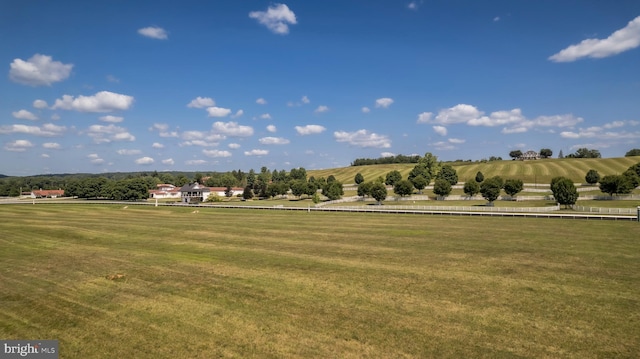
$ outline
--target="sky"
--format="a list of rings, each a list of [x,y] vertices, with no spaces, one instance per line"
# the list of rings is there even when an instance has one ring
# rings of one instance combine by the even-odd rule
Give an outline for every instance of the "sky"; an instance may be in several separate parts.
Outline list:
[[[561,150],[566,155],[582,147],[599,150],[603,157],[622,157],[629,149],[640,148],[640,0],[545,0],[344,0],[248,1],[226,0],[196,1],[53,1],[11,0],[0,3],[0,60],[5,74],[0,79],[0,174],[20,176],[54,173],[94,173],[140,171],[215,171],[304,168],[308,170],[349,166],[354,159],[432,153],[442,160],[480,160],[494,156],[508,159],[509,151],[551,149],[555,158]]]

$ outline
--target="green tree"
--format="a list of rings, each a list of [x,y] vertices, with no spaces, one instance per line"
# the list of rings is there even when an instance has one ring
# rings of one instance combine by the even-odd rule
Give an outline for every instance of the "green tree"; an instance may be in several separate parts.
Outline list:
[[[520,150],[514,150],[509,152],[509,156],[514,160],[520,158],[518,157],[522,156],[522,151]]]
[[[629,167],[628,170],[635,172],[637,176],[640,176],[640,162],[636,164]]]
[[[387,194],[387,190],[385,185],[384,184],[379,182],[376,182],[371,185],[371,189],[370,191],[371,195],[378,203],[379,204],[386,199]]]
[[[413,187],[417,189],[419,194],[421,194],[423,189],[428,185],[428,182],[426,178],[422,175],[418,175],[418,176],[412,178],[410,181],[412,183]]]
[[[514,196],[521,191],[522,191],[523,187],[523,181],[519,179],[507,179],[504,184],[504,189],[505,193],[512,197]]]
[[[451,193],[452,187],[451,182],[443,178],[435,179],[433,193],[439,196],[447,196]]]
[[[437,157],[429,152],[427,152],[423,157],[419,159],[418,164],[419,166],[423,166],[427,170],[428,176],[423,176],[429,181],[434,178],[440,170],[440,165]],[[423,173],[418,173],[421,174]]]
[[[480,193],[489,203],[493,203],[500,196],[500,192],[503,186],[503,182],[501,178],[497,176],[495,176],[485,180],[480,186]]]
[[[289,175],[292,180],[302,180],[307,181],[307,176],[306,169],[302,167],[296,169],[295,168],[290,171],[290,175]]]
[[[247,185],[244,189],[243,191],[242,198],[246,200],[252,199],[254,196],[251,186]]]
[[[567,158],[601,158],[601,155],[599,151],[594,149],[583,148],[579,148],[574,154],[567,155]]]
[[[371,195],[371,190],[373,183],[374,182],[363,182],[359,184],[357,190],[357,195],[363,197],[368,196],[366,195]]]
[[[402,176],[400,172],[396,170],[395,170],[388,172],[386,176],[385,183],[386,185],[393,186],[402,179]]]
[[[575,204],[579,195],[575,186],[571,180],[567,178],[563,177],[556,177],[551,180],[551,190],[556,201],[558,203],[565,206],[565,208]]]
[[[559,160],[560,159],[564,158],[563,152],[564,151],[560,150],[558,156]]]
[[[542,148],[539,153],[542,159],[543,158],[547,158],[551,157],[553,153],[552,150],[547,148]]]
[[[359,185],[364,182],[364,178],[363,176],[359,171],[355,176],[354,180],[357,185]]]
[[[444,165],[439,172],[436,177],[436,179],[443,179],[448,181],[451,185],[452,186],[457,184],[458,180],[458,178],[456,170],[450,165]]]
[[[401,180],[397,182],[394,185],[393,189],[394,193],[402,197],[411,195],[413,191],[413,184],[408,180]]]
[[[307,182],[302,180],[294,180],[291,184],[291,190],[293,195],[299,198],[301,196],[306,193],[307,189]]]
[[[335,180],[331,182],[327,182],[327,183],[323,189],[322,194],[331,200],[336,200],[341,198],[341,197],[344,193],[342,184],[336,180]]]
[[[484,181],[484,176],[482,172],[478,171],[476,175],[475,180],[478,183],[480,183]]]
[[[625,157],[640,156],[640,149],[635,148],[631,150],[630,149],[627,153],[626,151]]]
[[[480,193],[480,186],[478,182],[476,181],[466,181],[463,187],[463,189],[464,193],[471,197],[475,196],[476,194]]]
[[[585,180],[587,183],[592,185],[597,183],[600,179],[600,175],[599,174],[596,170],[592,169],[591,169],[586,173],[585,178]]]
[[[315,183],[311,182],[307,182],[306,185],[306,189],[304,193],[305,194],[310,197],[317,193],[317,188]]]
[[[629,178],[623,175],[607,175],[601,178],[599,187],[602,192],[611,195],[624,194],[631,193],[633,189],[632,183],[629,180]]]
[[[337,181],[336,177],[333,175],[331,175],[327,178],[326,183],[329,184]]]

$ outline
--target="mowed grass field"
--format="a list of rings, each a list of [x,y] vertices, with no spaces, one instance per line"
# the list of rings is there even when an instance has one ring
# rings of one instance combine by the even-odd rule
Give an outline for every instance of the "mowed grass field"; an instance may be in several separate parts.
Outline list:
[[[585,175],[591,169],[598,171],[601,176],[621,174],[631,166],[640,162],[640,157],[631,157],[588,159],[574,159],[570,158],[556,159],[552,158],[532,161],[517,161],[507,160],[482,163],[452,163],[453,168],[457,171],[459,181],[463,182],[474,178],[479,170],[485,177],[500,176],[505,179],[509,178],[520,179],[526,183],[549,184],[552,178],[559,176],[567,177],[576,183],[585,183]],[[309,170],[308,174],[317,178],[333,175],[344,184],[354,183],[355,176],[359,171],[367,181],[374,180],[380,176],[385,177],[387,173],[393,170],[398,170],[405,179],[416,164],[390,164],[388,165],[375,165],[348,167],[320,170]]]
[[[432,357],[621,358],[637,357],[640,347],[640,226],[637,222],[422,216],[270,211],[234,209],[171,208],[106,205],[0,205],[0,339],[59,339],[61,358],[283,358],[428,358]],[[107,280],[106,275],[124,274],[121,280]]]

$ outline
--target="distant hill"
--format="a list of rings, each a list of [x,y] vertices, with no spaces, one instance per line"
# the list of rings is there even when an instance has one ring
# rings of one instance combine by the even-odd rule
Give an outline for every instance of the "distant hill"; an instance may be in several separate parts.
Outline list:
[[[9,176],[1,174],[0,173],[0,178],[4,178],[9,177]]]
[[[507,178],[521,179],[526,183],[548,184],[553,177],[562,176],[566,177],[577,183],[582,183],[587,172],[591,169],[598,171],[601,176],[613,174],[620,174],[633,165],[640,162],[640,156],[634,157],[586,159],[579,158],[545,159],[526,161],[517,161],[508,160],[479,163],[451,163],[457,173],[460,181],[472,180],[478,171],[482,172],[485,178],[498,175]],[[354,183],[354,177],[359,172],[364,176],[365,180],[373,180],[379,176],[385,177],[387,173],[393,170],[398,170],[405,179],[415,164],[386,164],[380,165],[354,166],[321,170],[307,170],[308,176],[326,177],[333,175],[344,184]]]

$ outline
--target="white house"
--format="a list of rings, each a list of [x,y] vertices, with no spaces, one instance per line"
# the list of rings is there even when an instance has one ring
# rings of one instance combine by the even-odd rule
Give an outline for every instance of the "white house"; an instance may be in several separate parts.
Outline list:
[[[517,158],[520,160],[536,160],[540,159],[539,153],[535,151],[529,150],[524,153],[519,157]]]

